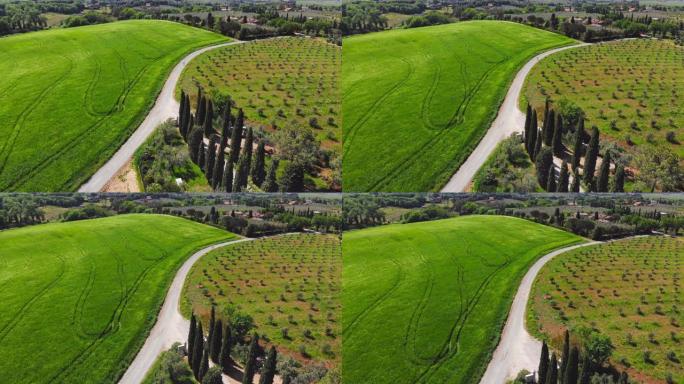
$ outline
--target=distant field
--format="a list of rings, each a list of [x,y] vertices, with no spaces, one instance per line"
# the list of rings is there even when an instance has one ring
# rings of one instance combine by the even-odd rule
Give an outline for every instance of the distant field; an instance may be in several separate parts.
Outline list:
[[[586,114],[585,127],[597,126],[604,137],[609,138],[630,153],[647,146],[667,148],[684,158],[684,115],[681,109],[684,85],[684,48],[676,45],[670,40],[639,39],[598,44],[562,52],[547,57],[534,67],[527,79],[524,91],[525,98],[541,113],[547,96],[556,103],[564,98],[578,105]],[[673,132],[675,142],[668,142],[667,134]]]
[[[83,183],[109,158],[137,127],[144,117],[172,66],[183,56],[196,48],[225,40],[222,36],[203,30],[169,22],[138,20],[67,29],[58,29],[12,36],[0,39],[0,50],[3,54],[0,67],[3,78],[0,88],[0,191],[62,191],[75,190]]]
[[[684,370],[681,361],[684,357],[684,347],[681,330],[684,320],[681,304],[681,277],[684,272],[684,238],[648,237],[625,240],[578,249],[561,255],[549,262],[541,271],[534,284],[529,308],[527,325],[531,332],[546,337],[559,349],[562,344],[562,334],[567,327],[575,334],[580,327],[594,328],[609,336],[616,349],[610,361],[621,369],[629,368],[630,377],[649,383],[664,382],[669,373],[676,383],[684,382]],[[644,360],[644,351],[650,352],[652,363]],[[674,353],[675,362],[667,357],[670,352]]]
[[[145,214],[116,216],[108,218],[67,223],[48,224],[0,232],[0,370],[4,382],[13,383],[92,383],[115,382],[141,347],[147,332],[153,324],[167,288],[181,263],[197,248],[234,237],[228,232],[175,217]]]
[[[301,361],[313,360],[332,365],[339,364],[341,341],[339,321],[340,311],[340,276],[342,269],[341,246],[337,235],[298,234],[268,238],[231,245],[211,252],[194,265],[186,281],[183,293],[182,311],[189,317],[192,309],[208,324],[211,305],[216,304],[218,317],[225,317],[231,308],[239,312],[253,317],[259,334],[279,347],[281,353],[285,353]],[[310,335],[304,335],[308,329]]]
[[[555,47],[573,43],[570,39],[557,34],[514,23],[493,21],[473,21],[430,27],[389,31],[355,36],[344,39],[344,57],[342,71],[342,95],[344,122],[343,178],[345,191],[418,191],[437,190],[444,185],[485,134],[516,71],[534,54]]]
[[[520,219],[497,216],[466,216],[451,219],[411,224],[397,224],[346,232],[343,239],[343,257],[344,261],[342,303],[344,382],[409,384],[418,383],[478,383],[500,338],[500,331],[521,278],[534,261],[549,250],[581,241],[581,239],[569,233]]]

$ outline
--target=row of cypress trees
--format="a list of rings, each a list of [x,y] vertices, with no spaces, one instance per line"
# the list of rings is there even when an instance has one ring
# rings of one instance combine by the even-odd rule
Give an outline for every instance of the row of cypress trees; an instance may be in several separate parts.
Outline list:
[[[586,152],[582,177],[580,177],[579,169],[584,148],[584,118],[580,117],[573,136],[573,150],[570,166],[572,170],[573,178],[571,183],[562,139],[564,134],[563,119],[562,115],[551,109],[548,98],[545,105],[544,119],[540,130],[538,126],[537,112],[528,103],[523,137],[525,148],[536,167],[539,184],[548,192],[580,192],[580,179],[582,179],[590,192],[624,192],[625,171],[623,165],[617,164],[615,168],[614,180],[610,189],[610,169],[611,159],[610,152],[606,151],[603,155],[598,177],[595,176],[596,166],[600,148],[598,127],[593,126]],[[554,157],[564,158],[557,180],[553,161]]]
[[[209,377],[210,370],[209,365],[210,360],[219,367],[224,374],[228,374],[232,366],[231,351],[238,341],[233,335],[229,324],[223,325],[221,319],[216,319],[215,312],[215,307],[212,306],[209,327],[208,337],[205,339],[201,320],[200,322],[193,312],[191,316],[191,322],[188,336],[187,347],[188,362],[196,379],[204,384],[216,384],[211,380],[216,380],[214,376]],[[254,377],[258,369],[257,357],[262,353],[259,344],[259,337],[256,333],[252,336],[243,375],[242,384],[253,384]],[[272,384],[276,373],[277,355],[276,349],[272,345],[262,368],[259,384]],[[218,383],[222,383],[221,376],[218,374]]]
[[[266,192],[274,192],[278,191],[276,176],[278,161],[273,159],[267,173],[265,167],[265,142],[260,139],[255,153],[253,153],[254,134],[251,126],[244,132],[244,114],[242,109],[238,109],[236,117],[232,115],[232,104],[229,99],[224,106],[221,118],[221,129],[218,133],[214,127],[214,106],[212,100],[204,95],[201,89],[198,89],[197,103],[194,115],[191,110],[189,95],[182,89],[179,111],[178,127],[181,135],[188,145],[190,159],[201,168],[213,190],[225,192],[237,192],[244,191],[248,184],[248,178],[251,177],[253,183]],[[230,150],[226,157],[226,149]],[[204,144],[206,138],[209,144]]]
[[[549,356],[549,348],[545,341],[543,342],[537,374],[537,383],[542,384],[590,384],[592,377],[598,371],[588,353],[581,354],[578,348],[570,345],[570,338],[568,330],[565,331],[563,348],[560,363],[555,351]],[[629,384],[629,378],[627,372],[623,372],[619,375],[618,384]]]

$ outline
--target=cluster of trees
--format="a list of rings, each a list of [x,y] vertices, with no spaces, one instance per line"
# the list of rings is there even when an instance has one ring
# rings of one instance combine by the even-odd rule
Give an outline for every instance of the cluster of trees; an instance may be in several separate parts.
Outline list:
[[[238,192],[246,190],[250,179],[255,186],[267,192],[276,192],[279,188],[276,178],[278,161],[273,159],[267,172],[266,163],[265,140],[260,140],[255,152],[253,147],[254,141],[253,129],[244,126],[244,115],[242,109],[238,109],[236,116],[232,115],[232,102],[228,99],[217,112],[222,116],[218,119],[214,118],[214,103],[199,88],[195,115],[191,111],[189,95],[182,91],[178,122],[180,133],[188,144],[189,158],[203,170],[209,184],[215,191]],[[286,168],[286,172],[281,189],[285,191],[303,190],[303,172],[299,176]],[[220,133],[215,128],[215,119],[220,123]],[[246,132],[243,145],[243,134],[246,128]]]
[[[402,22],[402,26],[408,28],[412,28],[428,26],[434,25],[447,24],[451,22],[450,18],[445,14],[440,12],[434,11],[430,11],[422,15],[412,16]]]
[[[195,378],[202,384],[222,384],[222,373],[229,373],[233,367],[233,360],[230,354],[238,343],[244,343],[244,336],[233,330],[228,322],[224,325],[221,319],[216,319],[214,306],[212,306],[208,335],[206,339],[201,320],[192,313],[191,322],[186,346],[188,362]],[[253,384],[255,375],[259,370],[259,363],[257,358],[264,354],[259,344],[259,336],[255,332],[251,337],[243,373],[242,384]],[[261,367],[259,384],[272,384],[276,373],[277,355],[275,347],[271,346],[267,356]],[[214,363],[215,367],[209,368],[209,361]]]
[[[40,208],[41,204],[40,200],[29,195],[10,196],[0,197],[0,230],[13,227],[17,227],[42,223],[45,221],[45,212]]]
[[[588,192],[624,192],[625,170],[623,164],[616,164],[611,184],[611,156],[609,151],[605,151],[601,159],[601,163],[598,175],[596,175],[596,169],[600,148],[598,127],[593,126],[591,135],[587,135],[584,129],[584,118],[580,115],[576,125],[566,130],[564,126],[568,120],[560,113],[556,113],[549,105],[548,99],[545,106],[541,129],[538,125],[537,111],[528,105],[527,109],[523,140],[525,148],[535,166],[539,183],[547,192],[580,192],[580,180],[582,180]],[[572,153],[570,164],[568,164],[563,138],[566,133],[571,133]],[[556,177],[556,169],[553,161],[555,157],[563,159],[558,177]],[[572,171],[572,182],[570,178],[569,166]],[[589,136],[586,151],[584,144]],[[579,171],[581,164],[583,169],[582,175]]]
[[[358,0],[360,1],[344,2],[341,7],[342,18],[339,27],[343,35],[372,32],[388,28],[388,19],[382,14],[387,13],[397,13],[407,15],[418,15],[422,13],[426,10],[425,2],[419,1],[414,2],[398,1],[377,2],[365,0]],[[429,22],[425,17],[415,16],[409,24],[413,26],[432,25],[423,23]],[[431,21],[436,21],[432,17]]]
[[[39,30],[47,28],[47,19],[41,15],[43,11],[39,5],[32,2],[21,2],[19,3],[0,3],[0,36],[17,33]]]
[[[97,12],[87,12],[81,15],[76,15],[70,16],[65,19],[61,22],[61,26],[67,28],[89,25],[107,23],[115,20],[113,18],[103,13]]]
[[[582,350],[576,345],[571,345],[569,333],[566,329],[561,355],[557,355],[554,350],[549,357],[549,348],[545,341],[543,342],[537,374],[537,383],[544,384],[588,384],[597,382],[609,384],[615,383],[620,384],[629,384],[629,378],[626,372],[619,373],[615,375],[606,371],[603,367],[615,348],[608,337],[592,330],[580,330],[582,340]]]

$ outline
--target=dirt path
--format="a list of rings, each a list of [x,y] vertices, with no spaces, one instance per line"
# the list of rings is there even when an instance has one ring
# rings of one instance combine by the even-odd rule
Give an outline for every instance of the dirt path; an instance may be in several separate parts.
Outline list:
[[[184,68],[196,57],[208,51],[231,45],[245,43],[241,41],[232,41],[230,42],[206,47],[193,52],[183,58],[172,70],[156,100],[154,105],[139,127],[107,162],[83,185],[79,188],[79,192],[101,192],[105,186],[132,157],[137,148],[142,145],[147,138],[154,130],[159,125],[170,119],[177,118],[179,104],[174,97],[174,91]]]
[[[525,328],[526,309],[533,283],[538,273],[545,264],[558,255],[577,248],[598,244],[601,242],[592,241],[567,247],[548,253],[537,261],[528,271],[521,282],[514,299],[498,345],[494,353],[485,373],[480,381],[480,384],[501,384],[513,378],[524,368],[533,373],[537,370],[542,343],[530,335]]]
[[[133,161],[129,160],[105,185],[100,192],[113,193],[119,193],[142,192],[137,181],[137,173],[133,165]]]
[[[169,349],[176,342],[185,342],[189,333],[190,321],[184,318],[180,311],[181,292],[187,276],[192,266],[203,256],[213,250],[229,245],[254,240],[250,238],[245,238],[212,245],[195,252],[179,269],[168,291],[156,322],[142,347],[120,380],[118,384],[136,384],[141,383],[147,373],[162,352]],[[224,382],[233,382],[224,378]]]
[[[509,137],[513,132],[524,132],[525,114],[518,109],[519,98],[525,79],[535,64],[545,57],[564,50],[589,45],[585,43],[562,47],[544,52],[532,58],[518,71],[510,87],[495,119],[484,137],[475,149],[443,188],[440,192],[465,192],[476,173],[501,141]]]

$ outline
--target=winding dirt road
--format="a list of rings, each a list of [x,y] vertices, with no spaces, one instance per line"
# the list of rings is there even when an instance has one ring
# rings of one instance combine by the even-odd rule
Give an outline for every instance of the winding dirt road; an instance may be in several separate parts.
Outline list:
[[[545,57],[564,50],[589,45],[585,43],[553,49],[542,53],[529,60],[517,73],[510,87],[495,119],[484,137],[475,149],[443,188],[440,192],[465,192],[477,172],[500,142],[515,132],[524,132],[525,114],[518,109],[519,98],[525,79],[535,64]]]
[[[525,328],[526,309],[533,283],[537,275],[543,266],[556,256],[574,249],[599,244],[596,240],[559,249],[547,254],[538,260],[528,271],[521,282],[513,302],[499,342],[485,373],[480,381],[480,384],[502,384],[513,378],[524,368],[533,373],[537,369],[541,352],[542,343],[530,335]]]
[[[156,322],[142,347],[120,380],[118,384],[137,384],[141,383],[161,352],[167,350],[176,342],[185,343],[189,331],[190,321],[184,318],[180,311],[180,301],[182,289],[186,278],[194,263],[209,252],[222,247],[242,242],[255,240],[251,238],[245,238],[211,245],[196,252],[189,258],[185,262],[178,271],[168,291]]]
[[[227,46],[244,43],[244,41],[232,41],[199,49],[184,57],[172,70],[156,100],[154,105],[138,128],[108,161],[84,184],[80,187],[78,192],[100,192],[105,186],[117,173],[121,169],[130,161],[138,147],[142,145],[155,128],[169,119],[176,118],[178,114],[179,104],[174,97],[174,92],[182,71],[196,57],[208,51]]]

